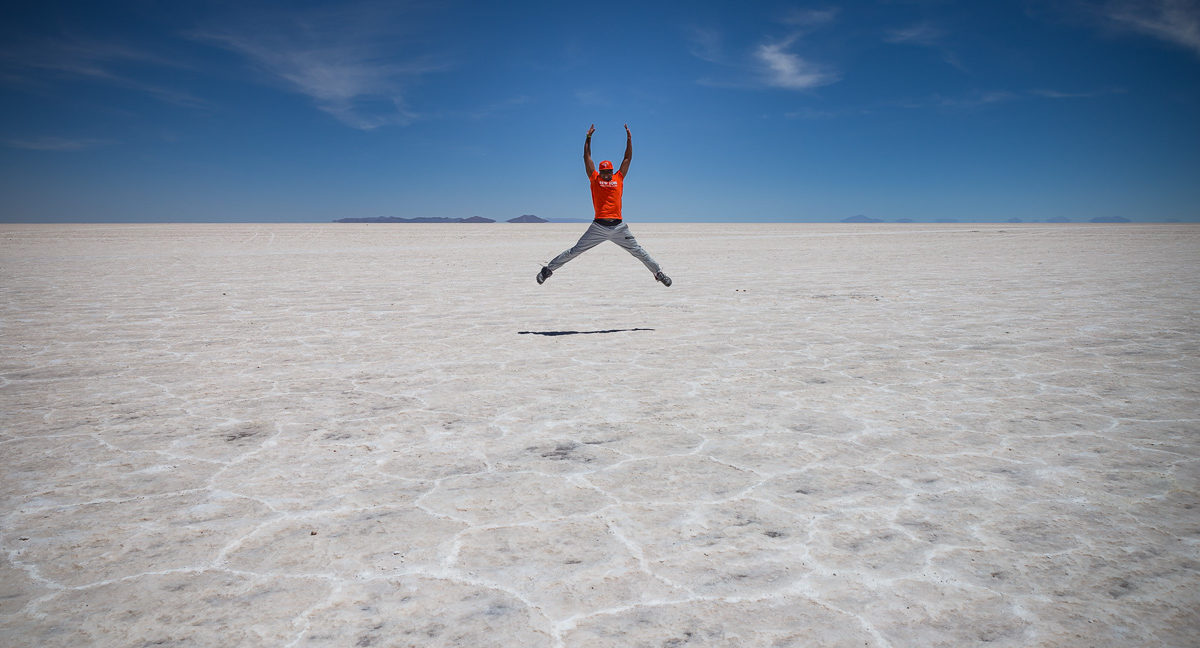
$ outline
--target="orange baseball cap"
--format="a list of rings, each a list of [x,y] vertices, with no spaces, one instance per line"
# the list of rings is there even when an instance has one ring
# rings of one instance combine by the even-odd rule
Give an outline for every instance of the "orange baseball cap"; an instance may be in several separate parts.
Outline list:
[[[599,170],[613,170],[613,162],[606,160],[599,163]]]

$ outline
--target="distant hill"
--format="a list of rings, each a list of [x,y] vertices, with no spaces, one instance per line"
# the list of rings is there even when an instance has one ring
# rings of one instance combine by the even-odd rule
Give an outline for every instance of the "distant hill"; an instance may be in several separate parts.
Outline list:
[[[543,223],[550,222],[545,219],[539,217],[535,215],[529,214],[507,220],[510,223]]]
[[[1097,217],[1090,219],[1090,222],[1095,223],[1128,223],[1132,222],[1130,219],[1118,216],[1113,216],[1111,217]]]
[[[883,220],[869,217],[862,215],[858,215],[850,217],[841,220],[842,223],[883,223]]]
[[[477,216],[467,218],[424,217],[414,218],[383,217],[349,218],[337,219],[332,222],[345,223],[438,223],[442,224],[459,223],[493,223],[497,221]]]
[[[1047,219],[1046,222],[1051,223],[1066,223],[1071,222],[1069,218],[1058,216],[1060,217],[1052,217]]]

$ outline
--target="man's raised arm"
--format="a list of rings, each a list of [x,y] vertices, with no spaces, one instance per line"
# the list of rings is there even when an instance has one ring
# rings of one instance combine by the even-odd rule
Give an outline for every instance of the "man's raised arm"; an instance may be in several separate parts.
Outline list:
[[[630,131],[628,126],[626,123],[625,128],[627,135],[627,141],[626,148],[623,160],[619,170],[622,178],[626,177],[632,156],[632,140]]]
[[[596,171],[590,152],[590,144],[591,138],[595,130],[594,124],[592,124],[588,131],[585,139],[584,156],[585,170],[589,179],[594,175]]]

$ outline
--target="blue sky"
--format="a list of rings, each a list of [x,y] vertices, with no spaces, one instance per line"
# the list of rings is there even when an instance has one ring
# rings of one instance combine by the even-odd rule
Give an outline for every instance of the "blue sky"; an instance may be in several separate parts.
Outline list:
[[[747,3],[204,2],[17,2],[0,9],[0,221],[326,221],[346,217],[397,216],[591,218],[581,154],[584,133],[595,122],[594,157],[621,159],[627,122],[636,148],[625,196],[625,216],[632,221],[837,221],[856,214],[881,219],[988,221],[1125,217],[1134,220],[1200,220],[1200,0],[876,1],[830,3],[751,2]]]

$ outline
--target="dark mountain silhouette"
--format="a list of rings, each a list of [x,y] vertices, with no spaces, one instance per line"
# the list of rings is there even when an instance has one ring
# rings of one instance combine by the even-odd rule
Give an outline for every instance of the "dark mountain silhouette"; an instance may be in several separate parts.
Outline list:
[[[535,215],[528,214],[505,221],[511,223],[544,223],[548,221]]]
[[[456,223],[493,223],[497,221],[477,216],[467,218],[424,217],[412,218],[384,217],[349,218],[337,219],[332,222],[345,223],[439,223],[443,224]]]
[[[848,217],[840,221],[843,223],[883,223],[883,220],[869,217],[862,215],[855,215],[857,216]]]

